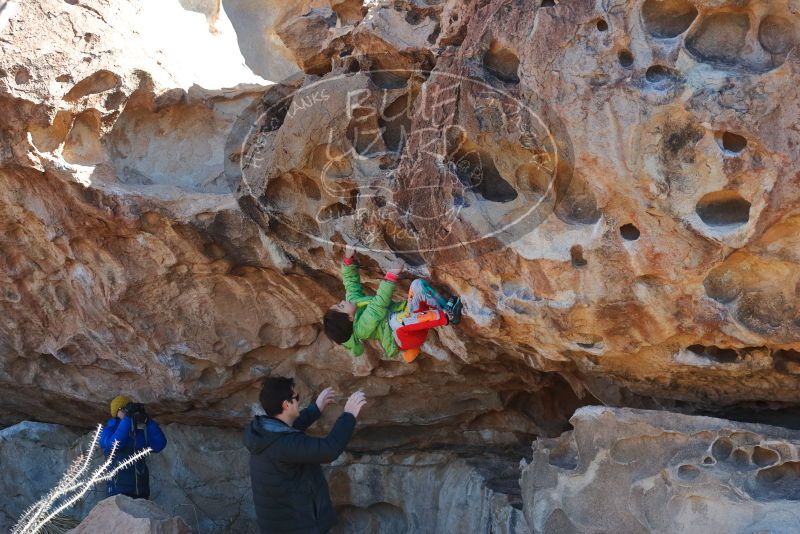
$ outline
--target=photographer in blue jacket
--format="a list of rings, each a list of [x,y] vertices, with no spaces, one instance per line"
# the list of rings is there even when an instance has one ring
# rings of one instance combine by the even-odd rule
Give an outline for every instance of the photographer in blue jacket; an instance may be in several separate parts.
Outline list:
[[[111,401],[110,409],[112,417],[106,424],[101,432],[99,443],[105,454],[109,456],[115,440],[118,444],[110,469],[114,469],[120,463],[142,449],[151,448],[153,453],[158,453],[166,447],[167,440],[158,424],[147,415],[143,404],[133,402],[125,396],[118,396]],[[149,471],[146,458],[142,458],[130,466],[118,472],[107,484],[107,496],[122,494],[135,498],[148,499],[150,494],[149,481]]]

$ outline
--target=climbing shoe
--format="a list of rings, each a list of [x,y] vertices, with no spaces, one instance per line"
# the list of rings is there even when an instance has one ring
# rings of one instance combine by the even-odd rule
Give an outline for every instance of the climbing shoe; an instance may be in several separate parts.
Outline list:
[[[449,299],[445,307],[444,311],[448,318],[450,324],[457,324],[461,321],[462,307],[462,303],[460,297],[454,296]]]
[[[407,349],[402,352],[403,359],[408,363],[410,363],[414,361],[420,353],[420,348],[414,348],[412,349]]]

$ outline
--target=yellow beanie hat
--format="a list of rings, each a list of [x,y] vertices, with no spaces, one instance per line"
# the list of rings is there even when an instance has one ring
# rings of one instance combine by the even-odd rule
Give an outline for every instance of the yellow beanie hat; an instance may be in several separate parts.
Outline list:
[[[111,401],[110,406],[111,416],[116,417],[118,411],[130,402],[131,402],[129,398],[125,396],[121,395],[116,397]]]

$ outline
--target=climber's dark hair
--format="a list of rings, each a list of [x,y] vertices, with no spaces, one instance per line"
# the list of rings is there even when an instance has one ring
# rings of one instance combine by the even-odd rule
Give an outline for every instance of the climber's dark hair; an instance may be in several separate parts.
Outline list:
[[[291,378],[276,376],[267,378],[263,381],[259,399],[261,404],[267,415],[272,416],[279,415],[283,410],[283,401],[292,401],[294,386],[294,380]]]
[[[324,315],[323,320],[323,329],[328,338],[338,344],[344,343],[351,337],[353,330],[353,323],[348,314],[330,308]]]

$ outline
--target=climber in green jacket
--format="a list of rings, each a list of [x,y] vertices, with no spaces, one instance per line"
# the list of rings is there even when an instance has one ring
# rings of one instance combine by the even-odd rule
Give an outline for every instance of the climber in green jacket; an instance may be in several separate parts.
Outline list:
[[[363,342],[367,340],[379,340],[386,357],[393,358],[401,351],[405,360],[411,363],[417,356],[429,329],[448,324],[458,324],[461,314],[461,301],[457,296],[445,300],[426,280],[418,279],[412,282],[407,300],[403,302],[391,301],[398,277],[404,268],[402,262],[389,269],[374,296],[365,295],[361,284],[358,267],[354,262],[355,249],[347,245],[341,271],[345,292],[345,299],[327,310],[323,318],[323,328],[327,336],[333,341],[344,346],[355,356],[361,356],[364,351]]]

